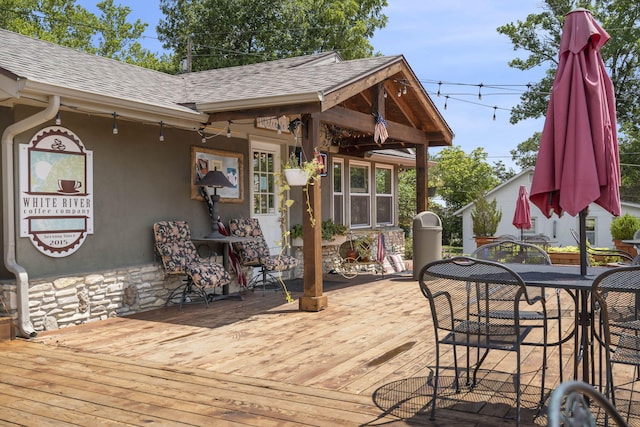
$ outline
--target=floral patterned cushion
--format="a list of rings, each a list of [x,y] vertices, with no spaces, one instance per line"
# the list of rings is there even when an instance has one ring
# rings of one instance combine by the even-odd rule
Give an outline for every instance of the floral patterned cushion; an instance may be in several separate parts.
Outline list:
[[[230,283],[230,277],[223,267],[218,264],[203,263],[199,257],[195,245],[191,242],[189,224],[185,221],[162,221],[154,224],[153,228],[157,251],[161,258],[164,270],[169,274],[186,274],[198,286],[203,287],[220,286]]]
[[[246,242],[234,243],[234,246],[242,261],[243,265],[252,266],[257,266],[264,265],[267,270],[283,271],[291,269],[298,265],[298,259],[285,255],[271,255],[263,234],[258,220],[253,218],[230,219],[229,226],[230,235],[238,237],[250,237],[254,239]]]

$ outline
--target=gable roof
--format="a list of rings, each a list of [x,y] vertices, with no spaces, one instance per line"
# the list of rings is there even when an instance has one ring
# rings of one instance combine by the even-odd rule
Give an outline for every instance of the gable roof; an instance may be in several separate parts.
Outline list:
[[[403,126],[434,135],[435,145],[450,145],[453,134],[402,56],[382,56],[345,61],[334,51],[242,66],[175,75],[167,74],[95,55],[0,29],[0,96],[12,103],[41,103],[47,96],[60,95],[62,106],[92,113],[111,114],[116,111],[119,116],[158,122],[162,119],[166,125],[190,128],[211,122],[213,113],[224,112],[257,116],[275,106],[299,106],[307,109],[296,112],[322,112],[339,105],[371,117],[373,101],[368,91],[377,84],[395,82],[400,78],[412,81],[413,92],[406,97],[411,106],[398,106],[388,101],[387,115]]]

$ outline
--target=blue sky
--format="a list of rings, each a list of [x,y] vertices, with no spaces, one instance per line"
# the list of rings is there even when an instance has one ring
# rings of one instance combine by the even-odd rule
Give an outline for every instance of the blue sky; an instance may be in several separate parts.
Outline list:
[[[389,18],[386,28],[377,31],[372,41],[375,50],[386,55],[403,54],[423,86],[431,95],[443,116],[455,133],[454,143],[468,153],[476,147],[484,147],[491,163],[500,160],[518,171],[508,152],[543,127],[543,119],[529,120],[513,125],[509,123],[509,109],[518,103],[522,87],[513,86],[513,93],[509,94],[486,87],[482,87],[482,100],[478,99],[479,85],[525,85],[539,80],[545,69],[536,69],[525,72],[509,68],[508,61],[524,53],[516,52],[507,37],[497,33],[496,28],[507,23],[525,19],[528,14],[540,12],[541,0],[448,0],[441,2],[426,0],[389,0],[389,6],[383,11]],[[158,0],[116,0],[117,3],[131,7],[131,20],[139,19],[149,24],[143,42],[146,48],[158,53],[162,48],[156,37],[155,28],[161,17]],[[97,1],[80,0],[76,2],[95,13]],[[445,96],[436,97],[440,80],[441,95],[450,94],[445,111]],[[497,117],[493,121],[494,110]]]

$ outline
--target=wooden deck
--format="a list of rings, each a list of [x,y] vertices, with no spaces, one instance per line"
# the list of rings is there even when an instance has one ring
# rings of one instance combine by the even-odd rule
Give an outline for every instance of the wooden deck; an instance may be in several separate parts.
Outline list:
[[[242,301],[232,299],[216,301],[207,309],[202,304],[185,306],[181,311],[175,306],[44,333],[35,338],[0,343],[0,425],[208,425],[286,426],[291,425],[332,426],[416,425],[437,426],[514,426],[515,392],[512,383],[515,357],[501,352],[491,352],[482,369],[480,385],[473,391],[456,394],[445,388],[438,402],[437,421],[429,421],[430,377],[435,358],[430,319],[425,299],[410,275],[381,276],[363,275],[349,281],[333,274],[325,279],[325,293],[329,299],[329,308],[319,313],[299,312],[297,303],[285,303],[282,293],[247,293]],[[541,349],[526,347],[523,353],[523,426],[546,425],[546,408],[539,409]],[[553,348],[547,373],[547,393],[558,384],[558,357]],[[571,371],[571,345],[566,345],[563,364],[568,377]],[[291,283],[294,298],[301,295],[300,283]],[[633,392],[632,370],[623,384]],[[568,312],[566,326],[571,327],[572,312]],[[452,374],[445,372],[443,382],[450,382]],[[629,420],[640,425],[637,415]]]

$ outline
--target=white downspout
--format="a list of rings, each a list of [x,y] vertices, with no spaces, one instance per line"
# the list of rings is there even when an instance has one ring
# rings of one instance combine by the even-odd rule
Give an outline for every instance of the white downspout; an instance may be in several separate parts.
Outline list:
[[[4,261],[7,269],[16,276],[16,284],[19,334],[24,337],[33,337],[37,335],[30,320],[29,305],[29,288],[28,275],[24,267],[18,264],[16,260],[15,186],[14,179],[14,139],[16,135],[51,120],[56,114],[60,105],[60,98],[57,94],[49,97],[49,103],[46,109],[26,118],[7,127],[2,135],[2,147],[3,219]]]

